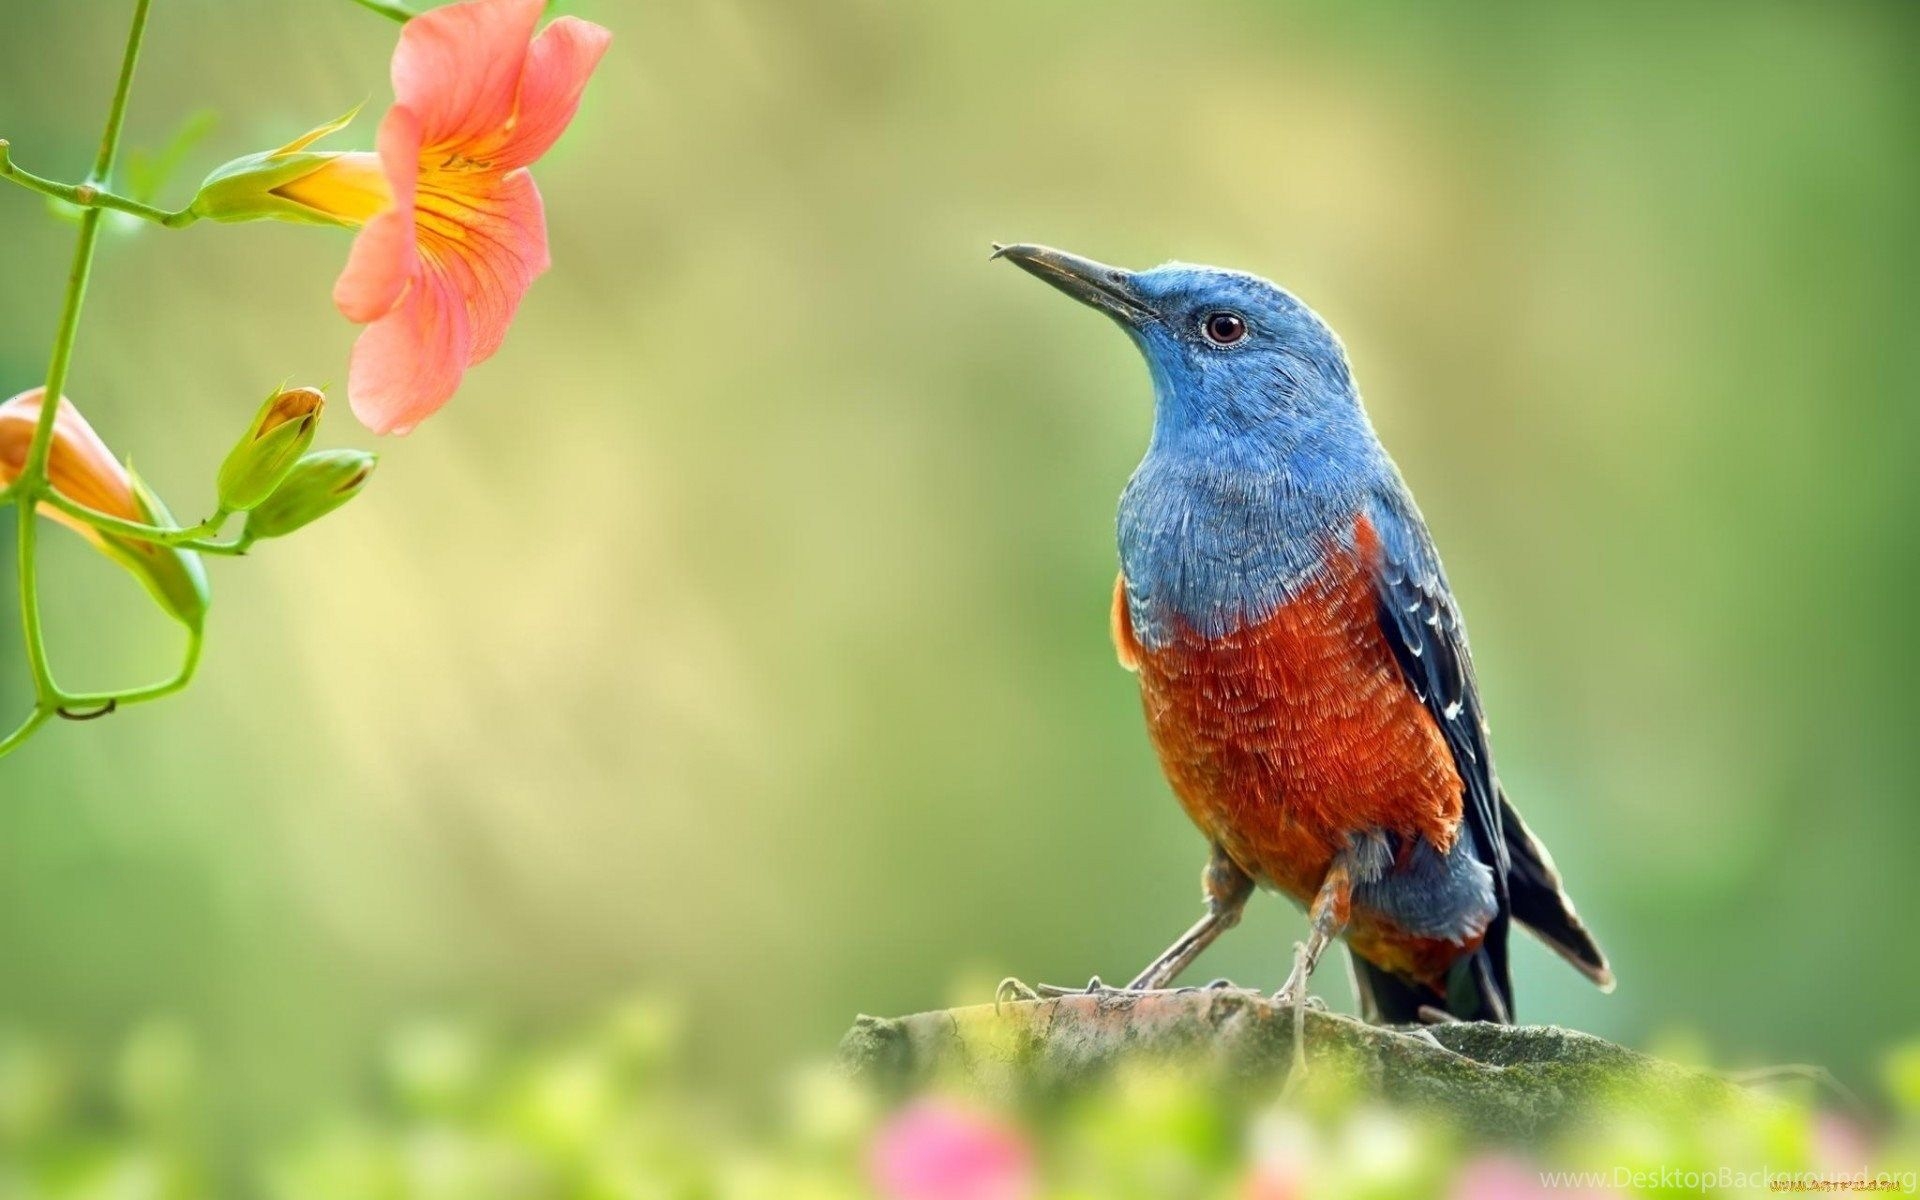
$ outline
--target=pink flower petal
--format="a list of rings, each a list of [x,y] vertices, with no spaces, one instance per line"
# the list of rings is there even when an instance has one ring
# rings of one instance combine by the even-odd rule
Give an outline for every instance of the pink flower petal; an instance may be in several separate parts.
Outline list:
[[[544,6],[542,0],[469,0],[434,8],[405,23],[390,68],[397,104],[419,115],[428,145],[458,144],[496,132],[510,120],[530,42]]]
[[[573,117],[585,86],[611,39],[607,31],[587,21],[562,17],[534,38],[543,0],[467,0],[428,11],[404,25],[391,70],[397,102],[382,124],[378,149],[394,207],[374,215],[361,229],[333,293],[336,305],[351,321],[371,323],[354,347],[348,391],[354,411],[376,432],[404,432],[446,402],[467,368],[497,351],[525,293],[550,264],[542,199],[524,166],[550,147]]]
[[[564,131],[576,113],[583,91],[611,40],[611,33],[601,26],[573,17],[561,17],[547,26],[528,49],[513,125],[502,148],[492,156],[496,165],[507,169],[529,165],[543,155]]]
[[[407,284],[419,270],[414,214],[422,130],[414,113],[403,107],[394,107],[383,120],[378,139],[381,160],[393,197],[393,208],[370,219],[357,236],[346,265],[336,283],[333,296],[336,306],[351,322],[366,323],[384,316],[399,302]]]
[[[374,432],[404,434],[443,405],[456,391],[469,359],[472,339],[464,301],[445,273],[430,267],[419,272],[397,307],[368,326],[354,344],[349,370],[349,399],[355,415]]]
[[[422,212],[453,213],[459,224],[458,238],[443,238],[423,228],[421,244],[465,299],[472,332],[468,366],[484,360],[497,351],[528,288],[550,265],[541,197],[530,175],[524,169],[505,176],[485,176],[488,191],[478,194],[468,191],[450,195],[422,195]]]

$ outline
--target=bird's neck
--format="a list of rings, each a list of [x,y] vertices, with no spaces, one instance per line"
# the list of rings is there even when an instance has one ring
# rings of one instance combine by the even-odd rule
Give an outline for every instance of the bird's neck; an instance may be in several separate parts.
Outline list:
[[[1261,621],[1299,594],[1325,569],[1328,552],[1351,542],[1354,520],[1377,483],[1378,468],[1371,454],[1336,463],[1316,446],[1281,447],[1253,439],[1166,437],[1159,431],[1122,497],[1118,523],[1120,553],[1131,615],[1143,643],[1151,647],[1184,628],[1213,639]]]

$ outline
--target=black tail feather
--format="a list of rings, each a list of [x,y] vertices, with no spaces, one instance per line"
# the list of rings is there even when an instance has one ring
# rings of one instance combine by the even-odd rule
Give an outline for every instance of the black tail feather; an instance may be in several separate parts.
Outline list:
[[[1457,963],[1448,977],[1446,994],[1394,975],[1349,953],[1354,982],[1363,1018],[1375,1024],[1422,1024],[1421,1008],[1440,1010],[1462,1021],[1480,1021],[1507,1024],[1513,1021],[1513,1000],[1507,962],[1508,920],[1503,913],[1490,925],[1479,950]]]
[[[1507,881],[1512,918],[1529,928],[1554,950],[1604,990],[1612,989],[1613,977],[1604,954],[1579,917],[1565,893],[1558,873],[1547,850],[1535,839],[1511,804],[1501,795],[1502,822],[1510,863]]]
[[[1463,1020],[1487,1021],[1500,1024],[1511,1024],[1514,1019],[1513,993],[1507,957],[1508,917],[1502,913],[1489,926],[1480,949],[1455,967],[1450,979],[1447,1011]]]
[[[1353,982],[1362,1018],[1369,1023],[1383,1025],[1419,1024],[1421,1007],[1436,1007],[1443,1003],[1442,998],[1429,988],[1406,981],[1375,966],[1349,951]]]
[[[1501,793],[1501,824],[1508,862],[1502,909],[1487,929],[1479,950],[1457,962],[1447,977],[1445,993],[1402,978],[1351,955],[1353,977],[1363,1016],[1374,1023],[1398,1024],[1420,1023],[1422,1008],[1440,1010],[1460,1020],[1511,1023],[1515,1016],[1508,962],[1509,920],[1522,924],[1604,990],[1611,990],[1615,982],[1604,954],[1567,897],[1552,858]]]

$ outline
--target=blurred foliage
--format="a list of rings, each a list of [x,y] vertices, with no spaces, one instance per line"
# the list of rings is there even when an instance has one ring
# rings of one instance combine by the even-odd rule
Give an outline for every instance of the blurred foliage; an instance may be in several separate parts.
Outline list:
[[[196,1118],[231,1164],[292,1143],[318,1106],[349,1105],[385,1029],[425,1007],[554,1030],[635,985],[684,998],[693,1073],[749,1108],[773,1064],[828,1046],[854,1014],[935,1007],[959,968],[1069,982],[1132,972],[1196,915],[1203,846],[1167,794],[1107,640],[1114,502],[1147,436],[1146,372],[1115,331],[985,255],[991,239],[1032,238],[1130,265],[1176,257],[1253,268],[1294,288],[1343,332],[1373,413],[1433,524],[1471,625],[1503,776],[1614,958],[1622,987],[1604,998],[1535,945],[1516,950],[1520,1013],[1643,1045],[1673,1029],[1705,1031],[1703,1052],[1725,1063],[1826,1062],[1863,1088],[1913,1018],[1920,786],[1916,346],[1911,327],[1920,168],[1912,3],[1488,4],[977,0],[561,0],[617,32],[576,127],[540,169],[555,256],[502,351],[417,435],[383,445],[382,486],[287,553],[221,574],[217,640],[191,697],[44,734],[0,772],[0,1017],[92,1059],[156,1011],[200,1031]],[[203,512],[214,467],[176,449],[221,444],[276,382],[341,382],[353,330],[328,301],[348,238],[300,228],[134,229],[115,222],[94,277],[72,395],[185,517]],[[163,204],[225,158],[277,144],[366,97],[381,108],[394,27],[343,0],[159,0],[135,92],[127,146],[174,170]],[[116,4],[0,3],[9,63],[0,127],[23,166],[72,178],[84,172],[118,56]],[[45,539],[55,650],[78,686],[171,668],[175,644],[119,579],[57,530]],[[30,194],[2,193],[0,396],[41,375],[72,235]],[[1277,987],[1299,919],[1266,899],[1196,970]],[[0,700],[22,703],[20,663],[0,661]]]
[[[1709,1191],[1734,1197],[1769,1195],[1768,1175],[1885,1173],[1897,1183],[1920,1169],[1920,1104],[1902,1098],[1880,1122],[1836,1115],[1809,1089],[1706,1109],[1636,1094],[1532,1152],[1489,1148],[1500,1132],[1460,1129],[1439,1114],[1397,1110],[1367,1097],[1329,1063],[1318,1065],[1296,1098],[1276,1102],[1161,1069],[1125,1074],[1094,1091],[1037,1108],[1011,1110],[955,1093],[884,1101],[825,1064],[782,1073],[782,1101],[750,1119],[699,1083],[685,1060],[684,1022],[677,1006],[637,999],[584,1026],[543,1039],[509,1036],[466,1019],[415,1023],[390,1041],[372,1097],[251,1154],[233,1179],[217,1182],[220,1134],[198,1124],[196,1051],[178,1027],[152,1025],[133,1033],[108,1071],[80,1069],[32,1041],[10,1040],[0,1055],[0,1195],[10,1200],[173,1200],[242,1193],[278,1200],[791,1200],[875,1196],[890,1200],[1284,1200],[1414,1200],[1426,1196],[1497,1200],[1548,1194],[1541,1171],[1593,1172],[1576,1196],[1659,1196]],[[1911,1065],[1920,1043],[1893,1056]]]

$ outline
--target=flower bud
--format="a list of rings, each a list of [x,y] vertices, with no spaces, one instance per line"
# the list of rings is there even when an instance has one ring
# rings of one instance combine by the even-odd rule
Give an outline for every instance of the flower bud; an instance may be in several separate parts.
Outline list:
[[[222,165],[207,176],[189,209],[199,218],[228,222],[274,219],[301,223],[357,227],[391,204],[391,194],[377,154],[362,152],[320,152],[307,149],[313,142],[345,126],[355,114],[351,112],[275,150],[244,156]]]
[[[161,501],[130,470],[121,465],[71,402],[63,398],[57,408],[47,462],[47,478],[54,490],[70,500],[101,513],[133,522],[172,525],[172,518]],[[79,519],[47,506],[39,511],[78,532],[103,553],[133,573],[167,612],[195,631],[201,627],[209,601],[208,583],[198,555],[191,551],[108,534]],[[11,483],[22,472],[42,405],[44,389],[33,389],[0,404],[0,483]]]
[[[228,455],[216,478],[219,506],[228,511],[245,511],[257,506],[271,494],[313,442],[326,396],[317,389],[305,387],[279,390],[264,402],[246,433]]]
[[[153,598],[174,617],[196,633],[202,629],[210,600],[210,586],[199,553],[140,540],[106,535],[108,553],[140,574]],[[128,468],[128,479],[144,523],[170,527],[176,523],[169,509],[137,473]]]
[[[378,460],[375,455],[362,451],[338,449],[310,453],[300,459],[273,494],[249,512],[243,540],[277,537],[293,532],[346,503],[362,489]]]

